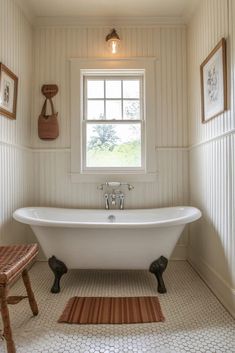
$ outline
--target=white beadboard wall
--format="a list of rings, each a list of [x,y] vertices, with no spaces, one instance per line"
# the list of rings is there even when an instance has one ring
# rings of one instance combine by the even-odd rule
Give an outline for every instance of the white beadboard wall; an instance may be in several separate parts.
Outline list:
[[[235,315],[235,230],[234,226],[235,212],[234,194],[235,190],[234,156],[235,144],[234,129],[235,125],[234,106],[234,87],[235,79],[234,75],[235,57],[234,53],[235,41],[235,34],[233,20],[235,13],[235,4],[233,0],[203,0],[190,22],[188,28],[188,64],[189,112],[190,174],[190,196],[191,204],[201,208],[204,218],[190,226],[189,260],[232,314]],[[199,66],[222,37],[226,37],[228,49],[228,98],[229,110],[205,124],[201,123],[200,76]]]
[[[235,141],[234,133],[235,125],[234,103],[235,95],[235,23],[233,19],[235,15],[235,4],[233,0],[203,0],[190,22],[187,29],[181,25],[163,25],[143,27],[125,26],[116,28],[122,39],[121,57],[157,57],[160,66],[156,94],[157,109],[156,118],[156,158],[158,173],[156,182],[148,183],[136,183],[134,191],[127,194],[126,207],[154,207],[185,204],[189,202],[202,210],[204,218],[190,227],[189,260],[231,312],[235,314]],[[0,208],[0,244],[26,242],[35,238],[27,232],[29,228],[12,221],[12,213],[16,208],[29,205],[48,205],[70,207],[103,207],[102,195],[97,189],[97,184],[86,184],[72,183],[70,177],[70,104],[69,59],[73,57],[108,57],[104,39],[110,28],[77,26],[38,26],[34,30],[14,0],[0,0],[0,60],[19,76],[19,90],[16,122],[0,115]],[[228,45],[229,107],[227,112],[205,124],[201,124],[199,65],[222,37],[226,37]],[[40,90],[43,83],[57,83],[60,90],[55,102],[60,121],[60,136],[56,141],[46,142],[39,140],[37,134],[37,120],[43,101]],[[180,259],[187,257],[188,236],[186,231],[178,244],[174,257]]]
[[[83,57],[109,57],[106,46],[105,37],[111,28],[94,28],[40,27],[35,29],[34,46],[34,92],[32,122],[32,144],[34,148],[63,148],[70,147],[70,82],[69,59]],[[187,118],[186,58],[186,28],[182,26],[174,27],[137,28],[116,28],[122,39],[120,57],[156,57],[160,64],[159,77],[157,77],[157,84],[158,90],[156,98],[158,112],[156,116],[156,146],[161,147],[182,147],[188,145],[187,128]],[[61,134],[57,140],[49,142],[41,141],[37,135],[37,120],[43,101],[43,97],[40,92],[43,83],[53,82],[58,84],[60,90],[55,99],[56,108],[59,112]]]
[[[77,57],[105,57],[109,55],[106,48],[105,37],[111,28],[103,27],[52,27],[36,27],[34,38],[34,91],[32,117],[32,142],[35,167],[35,193],[34,197],[36,205],[48,205],[72,207],[103,207],[104,203],[101,192],[97,190],[97,184],[91,184],[71,183],[70,176],[70,89],[69,59]],[[188,171],[187,102],[186,55],[186,27],[181,25],[170,26],[136,27],[118,27],[117,31],[122,39],[122,45],[120,57],[157,57],[160,67],[157,79],[157,89],[156,100],[157,104],[156,125],[156,158],[158,169],[158,175],[155,183],[136,183],[133,192],[126,192],[126,207],[138,208],[188,204]],[[40,91],[41,86],[46,83],[56,83],[59,87],[59,93],[55,99],[55,105],[59,113],[60,135],[57,140],[49,142],[41,141],[37,135],[37,121],[43,101]],[[187,231],[179,243],[174,256],[175,258],[186,259],[187,247]]]
[[[17,119],[14,121],[0,115],[0,217],[0,244],[27,242],[27,237],[28,227],[16,223],[12,218],[12,214],[15,209],[30,204],[33,196],[31,178],[31,151],[30,147],[31,119],[31,97],[32,65],[32,30],[31,26],[17,5],[14,0],[0,0],[0,61],[11,69],[19,77],[19,82],[17,112]]]

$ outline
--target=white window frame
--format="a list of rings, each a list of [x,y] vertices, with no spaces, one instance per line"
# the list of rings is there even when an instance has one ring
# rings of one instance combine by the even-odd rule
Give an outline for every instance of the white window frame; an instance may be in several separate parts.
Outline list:
[[[132,58],[130,59],[70,59],[71,95],[71,177],[73,182],[98,182],[106,180],[112,181],[113,180],[134,182],[143,181],[154,181],[156,177],[155,131],[155,104],[156,100],[155,91],[155,82],[156,58]],[[84,135],[81,130],[84,128],[83,120],[84,86],[84,75],[96,76],[99,75],[105,76],[107,73],[111,76],[129,76],[140,75],[141,72],[144,77],[143,86],[144,91],[143,98],[143,122],[142,139],[144,156],[142,156],[142,168],[90,168],[89,169],[83,167],[83,152],[85,145],[82,139]],[[99,124],[99,119],[94,121]],[[111,119],[106,122],[113,122]],[[130,119],[126,121],[130,124]],[[136,120],[131,120],[132,124]]]
[[[94,76],[94,71],[90,72],[90,70],[81,70],[81,78],[83,82],[82,105],[81,126],[82,124],[81,132],[82,132],[80,137],[81,141],[80,147],[81,151],[81,173],[105,173],[109,172],[113,173],[116,172],[120,173],[127,172],[143,172],[146,170],[145,157],[146,153],[145,148],[146,148],[145,141],[145,125],[144,102],[144,70],[136,71],[133,73],[129,70],[121,72],[122,71],[117,72],[113,70],[102,70],[96,71],[96,74]],[[122,124],[136,124],[140,125],[141,131],[141,167],[87,167],[86,162],[86,148],[87,144],[86,137],[87,137],[86,130],[86,126],[89,124],[111,124],[115,125]],[[118,80],[131,80],[138,79],[140,82],[140,95],[139,99],[140,105],[140,118],[131,120],[123,119],[117,119],[113,120],[109,119],[96,120],[86,119],[87,111],[87,82],[89,79]],[[100,98],[100,100],[116,100],[111,98]],[[122,105],[124,100],[123,97],[121,99],[117,99],[122,101]],[[98,98],[93,98],[96,100]]]

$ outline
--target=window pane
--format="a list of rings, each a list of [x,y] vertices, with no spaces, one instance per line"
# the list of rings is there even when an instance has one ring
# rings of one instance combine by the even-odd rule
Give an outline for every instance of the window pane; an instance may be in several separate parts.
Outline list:
[[[106,83],[106,98],[121,98],[121,81],[119,80],[107,80]]]
[[[87,119],[93,120],[100,119],[104,119],[104,101],[102,100],[88,100],[87,103]]]
[[[123,83],[123,98],[139,98],[140,96],[140,81],[138,80],[124,80]]]
[[[108,100],[110,101],[106,101],[106,119],[122,119],[121,101],[122,100]]]
[[[104,98],[104,81],[102,80],[87,80],[87,97],[90,98]]]
[[[87,167],[141,167],[141,127],[140,122],[136,124],[87,124],[87,144],[86,148],[87,156]]]
[[[123,107],[124,113],[123,118],[126,119],[140,119],[140,104],[138,99],[138,101],[132,100],[124,100],[123,103]]]

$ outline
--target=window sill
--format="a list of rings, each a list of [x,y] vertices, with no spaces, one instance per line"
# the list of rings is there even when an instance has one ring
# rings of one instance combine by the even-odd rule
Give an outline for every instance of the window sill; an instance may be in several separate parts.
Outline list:
[[[110,181],[131,182],[154,182],[156,181],[157,173],[145,173],[141,174],[133,173],[117,174],[119,173],[113,174],[109,174],[103,173],[105,174],[98,173],[94,174],[82,173],[83,174],[77,173],[72,173],[70,174],[72,183],[98,183],[106,181]]]

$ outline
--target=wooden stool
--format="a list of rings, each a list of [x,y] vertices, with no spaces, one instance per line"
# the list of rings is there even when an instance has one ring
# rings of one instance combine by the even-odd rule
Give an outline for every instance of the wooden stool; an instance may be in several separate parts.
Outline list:
[[[38,313],[38,309],[33,292],[31,286],[28,274],[27,267],[35,258],[38,253],[38,244],[31,244],[29,245],[22,245],[4,246],[0,246],[0,292],[1,312],[3,324],[3,335],[6,341],[7,349],[8,353],[16,353],[15,345],[13,339],[8,308],[8,304],[16,304],[20,302],[23,298],[28,298],[30,307],[35,317]],[[27,292],[27,296],[7,296],[8,292],[8,286],[20,275],[22,275],[23,281]]]

